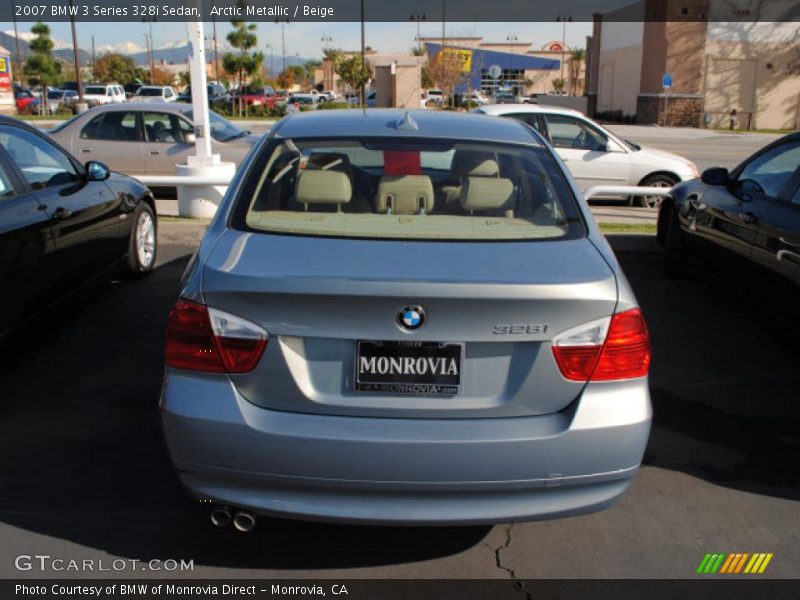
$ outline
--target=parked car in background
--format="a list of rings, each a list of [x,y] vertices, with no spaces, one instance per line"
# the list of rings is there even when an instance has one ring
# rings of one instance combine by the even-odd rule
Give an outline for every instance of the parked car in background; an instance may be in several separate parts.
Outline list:
[[[490,105],[475,109],[476,113],[516,119],[524,122],[542,134],[553,146],[583,190],[599,185],[649,186],[670,188],[679,182],[694,179],[699,175],[696,165],[687,159],[665,151],[640,146],[615,135],[576,110],[537,104],[508,104],[504,105]],[[608,199],[622,199],[656,210],[663,199],[659,196],[651,196],[635,199],[619,196],[607,196]]]
[[[129,83],[122,86],[125,92],[126,98],[130,99],[138,90],[146,84],[140,83]]]
[[[377,95],[375,90],[366,90],[366,105],[369,109],[377,106]],[[361,106],[361,100],[360,95],[358,92],[347,97],[346,100],[347,104],[354,106]]]
[[[88,84],[84,86],[84,101],[92,105],[99,105],[125,102],[126,98],[124,90],[122,86],[117,84],[106,84],[102,85],[92,84]]]
[[[216,83],[210,83],[206,86],[209,105],[217,103],[224,103],[229,102],[230,96],[223,85]],[[191,103],[192,101],[192,95],[191,86],[186,86],[188,87],[177,96],[176,101],[180,102]]]
[[[73,109],[78,100],[78,92],[71,90],[57,90],[48,90],[47,97],[48,104],[47,105],[49,114],[54,114],[63,109]]]
[[[280,121],[249,158],[248,170],[229,189],[180,285],[179,297],[169,314],[165,337],[166,370],[159,411],[173,465],[188,491],[209,503],[213,523],[250,531],[257,515],[374,524],[416,525],[501,523],[577,515],[607,508],[622,495],[639,468],[648,438],[652,415],[647,378],[651,352],[646,324],[628,282],[568,172],[539,134],[518,122],[450,112],[400,110],[314,111]]]
[[[20,114],[29,114],[36,113],[40,104],[40,100],[36,97],[30,89],[24,88],[19,88],[14,90],[15,103],[17,110]]]
[[[84,165],[42,133],[16,119],[0,116],[0,290],[0,339],[56,301],[117,264],[123,264],[131,274],[142,275],[150,272],[154,266],[157,250],[155,205],[149,190],[134,179],[111,172],[100,162],[90,161]]]
[[[529,97],[518,95],[510,91],[496,91],[490,100],[497,104],[527,104],[531,103],[531,99]]]
[[[740,285],[750,280],[759,282],[765,297],[789,299],[786,317],[798,325],[797,301],[800,282],[800,132],[783,137],[760,150],[729,173],[727,169],[717,167],[705,170],[700,179],[677,184],[662,204],[659,212],[657,240],[665,247],[665,267],[669,276],[683,273],[685,258],[691,258],[705,264],[716,274],[735,279]]]
[[[338,98],[338,94],[333,91],[320,91],[315,89],[311,89],[307,94],[318,97],[318,102],[334,101]]]
[[[152,102],[175,102],[177,99],[177,94],[171,86],[141,86],[130,99],[130,102],[143,102],[147,103]]]
[[[125,103],[127,104],[96,107],[56,127],[49,132],[54,139],[81,159],[100,158],[114,170],[130,175],[175,175],[175,164],[185,164],[187,157],[195,152],[194,126],[192,122],[193,105],[182,103]],[[221,154],[222,160],[239,165],[258,138],[236,127],[213,111],[209,111],[213,153]]]
[[[288,97],[286,101],[286,109],[288,113],[304,110],[315,110],[322,100],[318,95],[304,94],[295,94]]]
[[[243,106],[251,107],[264,106],[268,108],[273,108],[279,100],[279,96],[271,86],[242,86],[231,91],[230,96],[230,102],[235,107],[239,107],[240,99]]]
[[[422,107],[438,107],[443,105],[444,101],[444,95],[442,91],[437,89],[430,89],[423,93],[422,100]]]

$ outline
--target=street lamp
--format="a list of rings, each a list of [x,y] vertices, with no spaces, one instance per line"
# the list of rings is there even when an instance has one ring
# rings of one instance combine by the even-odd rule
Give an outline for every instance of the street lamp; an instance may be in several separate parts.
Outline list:
[[[514,45],[518,40],[519,39],[517,34],[511,33],[506,37],[506,41],[508,41],[509,42],[511,46],[511,50],[512,54],[515,53]]]
[[[556,22],[562,22],[562,39],[561,43],[562,47],[561,54],[562,54],[561,63],[561,73],[560,77],[563,83],[564,77],[564,66],[566,47],[565,36],[566,38],[566,23],[573,21],[572,15],[568,13],[563,14],[559,14],[556,19]]]
[[[332,36],[327,36],[323,35],[321,39],[322,44],[323,43],[325,50],[329,49],[330,45],[330,44],[333,40]]]
[[[154,58],[154,44],[152,28],[152,23],[157,20],[155,17],[144,17],[141,21],[148,23],[149,33],[149,45],[150,49],[149,52],[150,72],[151,86],[154,82],[154,71],[155,67]]]
[[[271,43],[268,42],[264,45],[270,57],[270,67],[269,74],[273,84],[274,84],[274,68],[273,70],[274,64],[274,55],[272,51],[273,48]]]
[[[281,27],[282,50],[283,62],[283,69],[284,95],[286,96],[288,92],[287,88],[286,65],[286,57],[285,34],[285,25],[291,21],[287,18],[276,18],[275,21],[276,24],[280,23]]]
[[[420,31],[420,23],[427,20],[426,13],[419,11],[414,11],[410,16],[410,21],[416,22],[417,30],[417,34],[416,38],[418,43],[418,55],[421,56],[422,54],[421,38]]]

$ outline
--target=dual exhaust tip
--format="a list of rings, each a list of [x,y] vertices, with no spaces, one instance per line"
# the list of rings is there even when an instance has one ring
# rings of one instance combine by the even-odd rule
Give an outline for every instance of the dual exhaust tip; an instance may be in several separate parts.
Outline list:
[[[254,529],[256,522],[256,517],[252,512],[244,510],[239,510],[234,513],[226,506],[214,508],[210,515],[211,522],[215,527],[222,528],[228,527],[232,524],[237,531],[246,533]]]

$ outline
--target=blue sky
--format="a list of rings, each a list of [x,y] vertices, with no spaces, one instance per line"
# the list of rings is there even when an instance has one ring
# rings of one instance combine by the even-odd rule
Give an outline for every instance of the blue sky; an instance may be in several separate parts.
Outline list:
[[[286,26],[286,55],[298,55],[309,58],[320,57],[322,46],[321,37],[333,37],[330,46],[356,50],[360,43],[360,24],[356,22],[297,22]],[[488,41],[503,41],[510,35],[516,35],[520,41],[531,42],[538,48],[550,41],[559,40],[562,35],[561,23],[447,23],[447,35],[463,35],[482,36]],[[91,36],[95,37],[96,47],[127,41],[144,46],[145,25],[138,22],[84,23],[77,24],[80,48],[91,49]],[[366,43],[378,51],[387,52],[405,51],[414,44],[417,29],[414,22],[395,23],[375,22],[366,24]],[[153,23],[153,35],[156,47],[186,39],[185,23]],[[272,43],[274,54],[281,54],[280,27],[271,22],[258,23],[259,46],[263,46],[268,42]],[[591,23],[575,22],[566,24],[566,40],[569,46],[585,46],[585,36],[591,33]],[[50,23],[54,39],[68,43],[72,40],[69,23]],[[421,36],[441,36],[441,22],[421,23]],[[227,22],[217,22],[217,38],[222,40],[231,27]],[[33,23],[18,23],[20,32],[29,32]],[[0,23],[3,31],[13,30],[13,23]],[[206,23],[206,34],[211,35],[211,23]]]

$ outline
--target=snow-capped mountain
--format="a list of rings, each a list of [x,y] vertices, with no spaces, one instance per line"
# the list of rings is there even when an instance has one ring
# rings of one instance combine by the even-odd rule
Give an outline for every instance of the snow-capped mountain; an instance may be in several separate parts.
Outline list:
[[[73,46],[69,43],[64,42],[51,37],[54,44],[54,50],[69,49]],[[34,33],[21,31],[19,34],[19,39],[29,43],[35,38],[37,37]],[[13,38],[15,34],[14,30],[8,30],[3,32],[7,35]]]
[[[145,49],[135,43],[128,41],[115,44],[107,44],[96,47],[96,53],[101,54],[111,53],[130,54],[140,53],[145,51]]]

